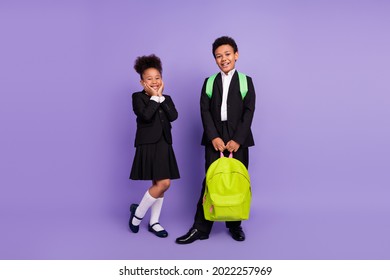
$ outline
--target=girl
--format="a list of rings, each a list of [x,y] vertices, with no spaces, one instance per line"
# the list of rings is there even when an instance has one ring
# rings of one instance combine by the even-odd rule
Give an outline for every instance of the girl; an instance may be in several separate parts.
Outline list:
[[[139,226],[147,210],[151,207],[151,215],[148,230],[159,237],[167,237],[168,233],[159,223],[159,218],[164,198],[164,194],[170,186],[170,180],[180,178],[179,172],[174,152],[172,147],[171,122],[177,119],[178,113],[170,96],[163,94],[164,84],[162,78],[162,69],[161,60],[155,55],[137,57],[134,68],[141,78],[140,82],[143,88],[142,92],[135,92],[132,96],[132,103],[134,112],[136,115],[137,129],[135,139],[135,144],[136,150],[130,175],[130,179],[135,180],[152,180],[152,185],[145,193],[139,205],[135,204],[131,204],[129,226],[132,232],[137,233],[139,230]]]

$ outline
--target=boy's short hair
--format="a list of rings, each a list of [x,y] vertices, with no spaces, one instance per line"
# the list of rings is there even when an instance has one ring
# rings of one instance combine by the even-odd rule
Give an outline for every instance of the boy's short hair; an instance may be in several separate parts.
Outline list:
[[[218,38],[217,38],[212,45],[212,53],[215,58],[215,50],[222,45],[230,45],[233,49],[235,54],[238,50],[238,48],[236,43],[234,39],[228,36],[223,36]]]
[[[142,80],[142,75],[145,70],[150,68],[154,68],[157,69],[162,75],[162,64],[160,58],[155,55],[156,54],[152,54],[148,56],[143,56],[137,57],[137,58],[134,64],[134,69],[140,76]]]

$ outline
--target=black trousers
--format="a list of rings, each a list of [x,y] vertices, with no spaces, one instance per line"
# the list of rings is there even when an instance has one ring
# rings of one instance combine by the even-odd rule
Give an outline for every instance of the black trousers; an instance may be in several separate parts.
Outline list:
[[[205,190],[205,177],[202,184],[202,188],[199,200],[198,199],[197,207],[192,228],[195,228],[207,234],[210,233],[213,225],[213,221],[209,221],[205,219],[203,209],[203,198]],[[205,146],[205,170],[207,171],[208,167],[216,160],[220,157],[220,152],[215,150],[211,143]],[[233,157],[242,162],[248,169],[249,161],[249,155],[247,147],[240,147],[236,153],[233,153]],[[229,140],[229,134],[227,130],[227,126],[224,122],[223,127],[223,132],[221,137],[226,144]],[[241,221],[233,221],[229,222],[225,222],[227,228],[233,228],[241,225]],[[224,153],[226,157],[230,154],[226,149]]]

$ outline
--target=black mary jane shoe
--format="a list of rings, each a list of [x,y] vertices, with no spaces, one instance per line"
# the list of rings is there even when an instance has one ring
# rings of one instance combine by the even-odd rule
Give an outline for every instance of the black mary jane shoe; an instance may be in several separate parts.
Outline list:
[[[148,230],[157,236],[157,237],[164,238],[168,236],[168,232],[165,230],[157,231],[153,229],[153,225],[154,227],[156,225],[160,223],[155,223],[152,225],[149,225]]]
[[[130,209],[130,213],[129,226],[130,230],[134,233],[137,233],[139,230],[139,225],[136,225],[138,226],[132,224],[132,221],[134,217],[139,220],[143,220],[134,215],[138,206],[138,204],[131,204]]]

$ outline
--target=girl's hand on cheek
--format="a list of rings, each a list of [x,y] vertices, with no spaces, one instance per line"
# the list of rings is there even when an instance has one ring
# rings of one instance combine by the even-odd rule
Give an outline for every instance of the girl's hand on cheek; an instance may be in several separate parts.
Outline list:
[[[162,95],[164,88],[164,83],[161,79],[161,85],[158,90],[157,94],[158,96],[162,96]]]
[[[158,92],[148,85],[149,84],[143,83],[144,89],[146,93],[150,96],[158,96]]]

